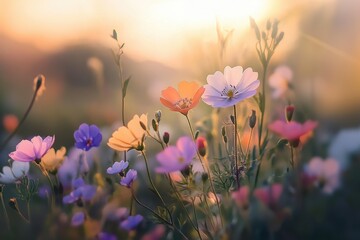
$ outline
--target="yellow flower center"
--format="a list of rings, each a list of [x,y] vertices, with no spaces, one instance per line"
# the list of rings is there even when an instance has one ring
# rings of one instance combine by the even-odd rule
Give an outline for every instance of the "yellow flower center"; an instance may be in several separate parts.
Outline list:
[[[181,109],[185,109],[190,107],[192,103],[192,98],[183,98],[179,100],[174,104],[177,108]]]
[[[230,99],[234,97],[238,92],[238,91],[235,86],[231,85],[227,86],[221,91],[221,96],[226,96]]]

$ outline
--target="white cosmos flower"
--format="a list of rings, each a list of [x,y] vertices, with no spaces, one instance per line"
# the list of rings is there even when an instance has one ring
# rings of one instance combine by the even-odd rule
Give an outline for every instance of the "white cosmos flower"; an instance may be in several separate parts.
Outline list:
[[[215,72],[214,75],[208,75],[207,80],[208,84],[204,86],[205,90],[204,94],[202,95],[202,99],[205,103],[214,107],[226,107],[233,106],[239,102],[243,100],[251,97],[256,94],[256,90],[259,86],[261,82],[257,79],[258,77],[258,73],[253,71],[251,68],[248,68],[243,71],[243,69],[240,65],[233,68],[227,66],[224,70],[224,74],[219,71]]]
[[[3,168],[1,173],[0,171],[0,183],[14,183],[19,180],[26,175],[27,175],[28,172],[30,167],[30,163],[28,162],[12,161],[12,162],[11,166],[4,166]]]

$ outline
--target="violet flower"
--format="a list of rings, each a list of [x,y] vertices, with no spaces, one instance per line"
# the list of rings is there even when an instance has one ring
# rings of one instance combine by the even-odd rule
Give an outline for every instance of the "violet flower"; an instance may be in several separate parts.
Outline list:
[[[129,216],[127,219],[120,223],[120,227],[125,230],[129,231],[135,229],[143,220],[143,216],[142,216],[138,214],[138,215],[133,216]]]
[[[79,178],[73,181],[73,185],[74,189],[70,194],[63,197],[63,203],[66,204],[71,204],[75,202],[80,199],[84,200],[85,201],[90,201],[96,193],[96,187],[92,185],[85,184],[85,183],[82,178]]]
[[[52,146],[55,140],[55,136],[51,137],[52,136],[48,136],[44,139],[43,140],[41,136],[36,136],[31,139],[31,141],[27,140],[23,140],[19,143],[18,143],[16,147],[16,151],[10,153],[9,156],[15,161],[25,162],[29,162],[33,161],[40,162],[40,160],[47,152]]]
[[[155,156],[157,160],[161,165],[154,170],[159,173],[169,173],[182,170],[190,164],[196,153],[196,145],[190,137],[185,136],[178,139],[176,146],[170,146]]]
[[[121,162],[115,162],[112,167],[107,168],[107,173],[110,174],[115,174],[119,173],[123,171],[127,168],[129,164],[128,162],[124,162],[124,160],[119,161]]]
[[[78,212],[74,214],[71,220],[71,225],[74,226],[79,226],[83,224],[85,220],[85,216],[84,212]]]
[[[130,188],[130,187],[132,183],[137,177],[137,171],[133,169],[130,169],[126,174],[126,176],[125,177],[121,179],[120,184],[129,188]]]
[[[84,123],[80,125],[79,129],[74,132],[74,137],[76,142],[75,145],[78,148],[87,151],[93,147],[98,147],[100,144],[102,140],[102,135],[99,129],[96,125],[89,125],[85,123]]]
[[[110,233],[104,232],[100,232],[98,235],[98,239],[101,240],[117,240],[117,239],[116,235]]]

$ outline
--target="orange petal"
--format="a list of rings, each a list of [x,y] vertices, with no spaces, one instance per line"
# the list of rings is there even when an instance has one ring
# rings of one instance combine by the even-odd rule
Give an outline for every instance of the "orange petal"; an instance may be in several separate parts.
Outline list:
[[[171,108],[169,109],[173,111],[177,111],[180,110],[173,105],[175,104],[173,104],[167,100],[163,98],[160,98],[160,102],[165,106],[169,108]]]
[[[194,108],[198,103],[201,97],[205,90],[205,88],[204,87],[200,87],[197,91],[193,97],[193,100],[191,105],[190,108]]]
[[[177,102],[180,98],[180,96],[178,92],[172,87],[168,87],[168,88],[162,91],[161,93],[163,98],[169,101],[169,102],[173,103]]]
[[[179,93],[181,98],[193,98],[193,97],[198,90],[199,89],[199,85],[197,83],[193,82],[181,81],[178,85]]]

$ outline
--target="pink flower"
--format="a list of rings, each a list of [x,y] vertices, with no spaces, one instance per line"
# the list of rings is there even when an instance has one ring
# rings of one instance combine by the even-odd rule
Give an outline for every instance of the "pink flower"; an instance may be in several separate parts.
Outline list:
[[[294,141],[299,140],[302,136],[307,134],[314,130],[317,127],[318,123],[314,121],[309,120],[302,124],[295,121],[287,122],[286,122],[278,120],[268,125],[269,130],[270,130],[279,135],[283,138],[287,139],[289,141]]]
[[[310,177],[314,177],[314,184],[322,188],[323,192],[328,194],[332,193],[335,189],[339,187],[340,183],[340,166],[338,161],[334,159],[329,158],[329,159],[324,160],[318,157],[314,157],[305,167],[305,173]]]
[[[241,187],[236,191],[232,192],[232,197],[234,201],[235,201],[238,206],[244,209],[247,209],[249,206],[249,197],[250,191],[248,186],[245,186]]]
[[[270,75],[269,80],[269,86],[273,89],[272,96],[275,99],[284,97],[286,93],[289,88],[289,85],[292,80],[293,76],[292,70],[287,66],[280,66],[275,69],[274,73]]]
[[[254,192],[254,196],[265,205],[269,207],[277,206],[276,205],[282,193],[283,189],[283,188],[282,184],[276,183],[269,186],[263,187],[255,189]]]
[[[16,147],[16,151],[10,153],[9,156],[15,161],[25,162],[38,161],[43,157],[52,146],[55,140],[55,136],[51,137],[52,136],[48,136],[44,139],[43,140],[41,136],[36,136],[31,139],[31,141],[27,140],[23,140],[19,143],[18,143]]]
[[[169,173],[182,170],[188,166],[192,161],[196,153],[196,146],[192,139],[186,136],[178,139],[176,146],[170,146],[166,148],[161,152],[156,155],[156,160],[162,165],[156,168],[156,172],[161,173]]]

